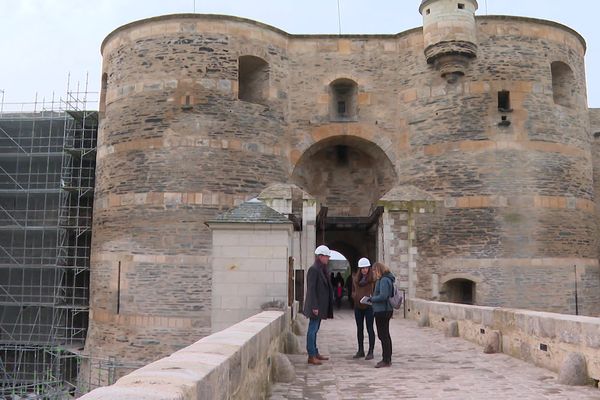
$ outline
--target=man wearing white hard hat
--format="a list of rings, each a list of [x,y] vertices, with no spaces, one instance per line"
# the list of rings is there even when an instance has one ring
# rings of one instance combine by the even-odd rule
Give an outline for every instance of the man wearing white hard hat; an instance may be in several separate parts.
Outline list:
[[[315,251],[315,262],[308,270],[306,278],[306,293],[303,311],[304,315],[309,319],[309,323],[307,331],[307,341],[308,363],[315,365],[321,365],[323,360],[328,360],[328,357],[321,355],[317,347],[317,334],[320,327],[321,320],[329,318],[333,318],[333,304],[334,300],[332,284],[329,278],[327,267],[331,253],[330,249],[324,245],[319,245]]]

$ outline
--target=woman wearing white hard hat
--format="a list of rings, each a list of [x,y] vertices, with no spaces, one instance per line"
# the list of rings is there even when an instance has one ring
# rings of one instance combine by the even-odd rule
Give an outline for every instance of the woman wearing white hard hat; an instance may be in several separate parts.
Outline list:
[[[359,270],[356,274],[352,282],[352,289],[354,304],[354,311],[357,330],[358,350],[352,358],[360,358],[365,357],[366,361],[374,358],[373,354],[375,342],[374,321],[373,307],[369,304],[361,303],[361,299],[365,297],[370,297],[373,293],[375,283],[375,279],[371,267],[370,261],[366,258],[361,258],[358,262],[358,266]],[[365,321],[368,334],[369,346],[366,356],[364,350],[364,325]]]

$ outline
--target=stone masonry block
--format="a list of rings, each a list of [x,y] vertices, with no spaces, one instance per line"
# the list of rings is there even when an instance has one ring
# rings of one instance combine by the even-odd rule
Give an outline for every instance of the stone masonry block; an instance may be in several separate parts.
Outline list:
[[[285,271],[287,274],[288,266],[287,260],[276,259],[276,260],[271,259],[266,261],[265,267],[266,271],[280,271],[278,272]]]
[[[257,272],[266,271],[266,259],[262,258],[240,258],[236,260],[236,264],[230,264],[236,266],[233,268],[229,268],[233,271],[242,271],[251,274]]]
[[[493,354],[497,353],[501,351],[501,337],[500,332],[491,330],[487,330],[484,341],[484,347],[483,352],[486,354]]]
[[[240,309],[245,308],[247,307],[246,302],[246,298],[241,296],[234,296],[230,295],[228,296],[219,296],[221,299],[221,303],[220,307],[223,309]]]
[[[459,326],[457,321],[451,321],[447,326],[445,331],[445,335],[448,337],[458,337],[459,335]]]
[[[588,376],[585,356],[579,353],[569,353],[561,365],[558,378],[558,382],[565,385],[578,386],[586,385],[588,382]]]
[[[248,257],[255,258],[269,259],[274,255],[276,247],[268,246],[248,246],[246,253]]]

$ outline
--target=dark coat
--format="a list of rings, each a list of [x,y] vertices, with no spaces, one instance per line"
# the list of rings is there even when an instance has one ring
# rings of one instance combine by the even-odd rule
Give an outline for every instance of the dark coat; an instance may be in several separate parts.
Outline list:
[[[323,273],[323,266],[318,259],[308,270],[306,278],[306,293],[303,311],[304,315],[308,318],[321,319],[333,318],[333,313],[334,295],[332,286],[327,273]],[[312,311],[314,309],[319,309],[318,316],[315,316]]]
[[[374,289],[376,280],[373,271],[369,269],[367,280],[367,284],[361,287],[359,284],[361,279],[361,274],[360,269],[356,274],[352,280],[352,296],[354,303],[354,308],[362,309],[366,309],[371,306],[364,304],[360,303],[360,300],[365,296],[372,296]]]

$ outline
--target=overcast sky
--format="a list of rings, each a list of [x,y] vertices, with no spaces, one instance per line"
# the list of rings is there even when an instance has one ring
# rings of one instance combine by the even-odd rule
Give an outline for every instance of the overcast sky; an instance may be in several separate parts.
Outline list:
[[[29,102],[35,100],[50,99],[54,91],[56,97],[65,97],[69,72],[71,91],[78,85],[84,87],[87,73],[89,91],[99,91],[101,62],[100,43],[111,31],[124,24],[144,18],[173,13],[204,13],[234,15],[259,21],[294,34],[317,34],[338,33],[338,0],[107,0],[0,0],[0,90],[4,90],[4,102]],[[581,34],[587,41],[586,65],[588,88],[588,103],[590,107],[600,107],[600,0],[480,0],[477,15],[515,15],[552,20],[567,25]],[[418,11],[421,0],[340,0],[341,33],[371,33],[392,34],[423,25]]]

